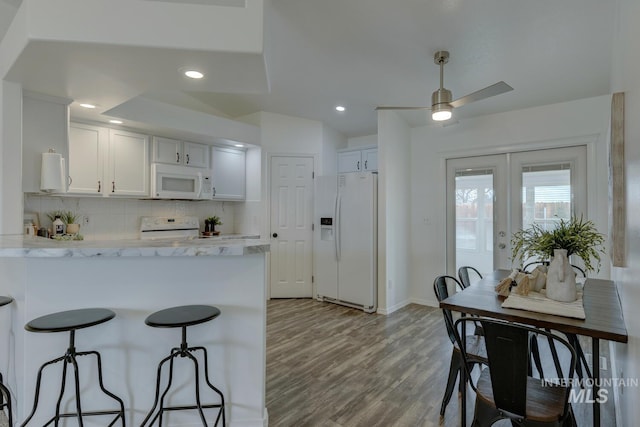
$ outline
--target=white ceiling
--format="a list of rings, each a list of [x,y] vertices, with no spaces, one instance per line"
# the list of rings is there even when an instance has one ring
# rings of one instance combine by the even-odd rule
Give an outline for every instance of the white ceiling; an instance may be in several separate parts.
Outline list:
[[[601,95],[609,92],[610,70],[614,23],[614,9],[610,2],[599,0],[393,0],[265,0],[265,54],[270,93],[248,93],[254,89],[240,90],[193,91],[183,86],[154,88],[136,78],[123,84],[117,77],[123,73],[123,64],[116,64],[112,70],[105,68],[100,84],[107,99],[111,92],[121,94],[124,88],[134,96],[140,95],[205,112],[235,117],[263,110],[322,121],[349,137],[377,133],[376,105],[429,106],[431,94],[439,85],[439,69],[433,62],[433,53],[438,50],[450,50],[451,58],[445,69],[445,87],[452,91],[454,99],[502,80],[514,87],[514,91],[462,107],[454,112],[457,121],[475,116]],[[4,32],[20,0],[0,0],[0,37]],[[177,3],[219,4],[236,5],[239,0],[172,0]],[[425,113],[402,114],[412,125],[429,124]],[[77,99],[82,93],[67,94],[62,86],[56,94]],[[336,113],[334,107],[340,103],[348,109],[345,113]]]

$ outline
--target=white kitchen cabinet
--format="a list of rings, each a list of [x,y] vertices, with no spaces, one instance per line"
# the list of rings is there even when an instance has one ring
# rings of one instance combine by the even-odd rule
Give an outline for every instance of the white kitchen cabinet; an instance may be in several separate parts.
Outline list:
[[[370,149],[362,150],[362,165],[365,171],[377,171],[378,167],[378,152],[377,148],[372,148]]]
[[[111,196],[126,196],[147,197],[149,193],[149,140],[148,136],[131,132],[76,123],[71,123],[69,127],[69,193],[73,194]]]
[[[104,169],[104,162],[109,139],[109,129],[77,123],[71,123],[69,127],[69,159],[68,163],[69,175],[69,182],[68,193],[76,194],[101,195],[105,184],[103,179]]]
[[[109,195],[142,196],[143,197],[149,196],[149,138],[145,135],[114,129],[110,129],[109,134],[109,143],[108,166],[107,172],[108,178],[108,182],[107,191]]]
[[[209,146],[205,144],[186,142],[170,138],[160,137],[153,137],[153,162],[188,166],[192,167],[209,168]]]
[[[246,169],[245,162],[246,152],[225,147],[211,146],[211,164],[213,187],[213,199],[220,200],[245,200],[245,183]]]
[[[377,148],[367,148],[369,149],[347,150],[338,152],[338,172],[343,173],[369,171],[377,171]]]

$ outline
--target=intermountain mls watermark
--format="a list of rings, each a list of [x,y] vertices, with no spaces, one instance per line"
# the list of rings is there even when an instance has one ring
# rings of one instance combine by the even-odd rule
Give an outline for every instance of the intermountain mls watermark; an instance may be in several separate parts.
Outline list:
[[[569,403],[598,403],[603,404],[607,402],[609,397],[609,388],[616,387],[640,387],[640,382],[638,378],[613,378],[593,379],[589,378],[583,379],[574,379],[556,378],[554,379],[542,379],[541,383],[543,387],[560,386],[567,387],[571,387],[569,394]],[[594,386],[598,386],[598,390],[594,395]]]

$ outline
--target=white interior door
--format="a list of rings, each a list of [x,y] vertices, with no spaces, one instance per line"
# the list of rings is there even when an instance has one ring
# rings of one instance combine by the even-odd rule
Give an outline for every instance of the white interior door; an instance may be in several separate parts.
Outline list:
[[[271,160],[271,181],[270,200],[271,232],[272,238],[270,272],[271,270],[270,293],[271,298],[293,298],[312,297],[312,271],[313,165],[314,161],[312,157],[273,156]]]
[[[513,233],[534,223],[553,228],[560,218],[568,219],[572,215],[585,214],[587,205],[586,170],[586,146],[541,150],[454,159],[447,160],[447,270],[454,274],[461,265],[472,265],[484,273],[497,269],[512,269],[510,240]]]

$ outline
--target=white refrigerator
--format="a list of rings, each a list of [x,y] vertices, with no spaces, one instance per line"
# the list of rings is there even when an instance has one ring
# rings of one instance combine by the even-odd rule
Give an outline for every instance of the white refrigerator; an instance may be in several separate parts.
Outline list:
[[[316,197],[314,221],[314,279],[317,299],[358,308],[370,313],[377,310],[377,173],[347,173],[336,176],[319,176],[316,180]]]

